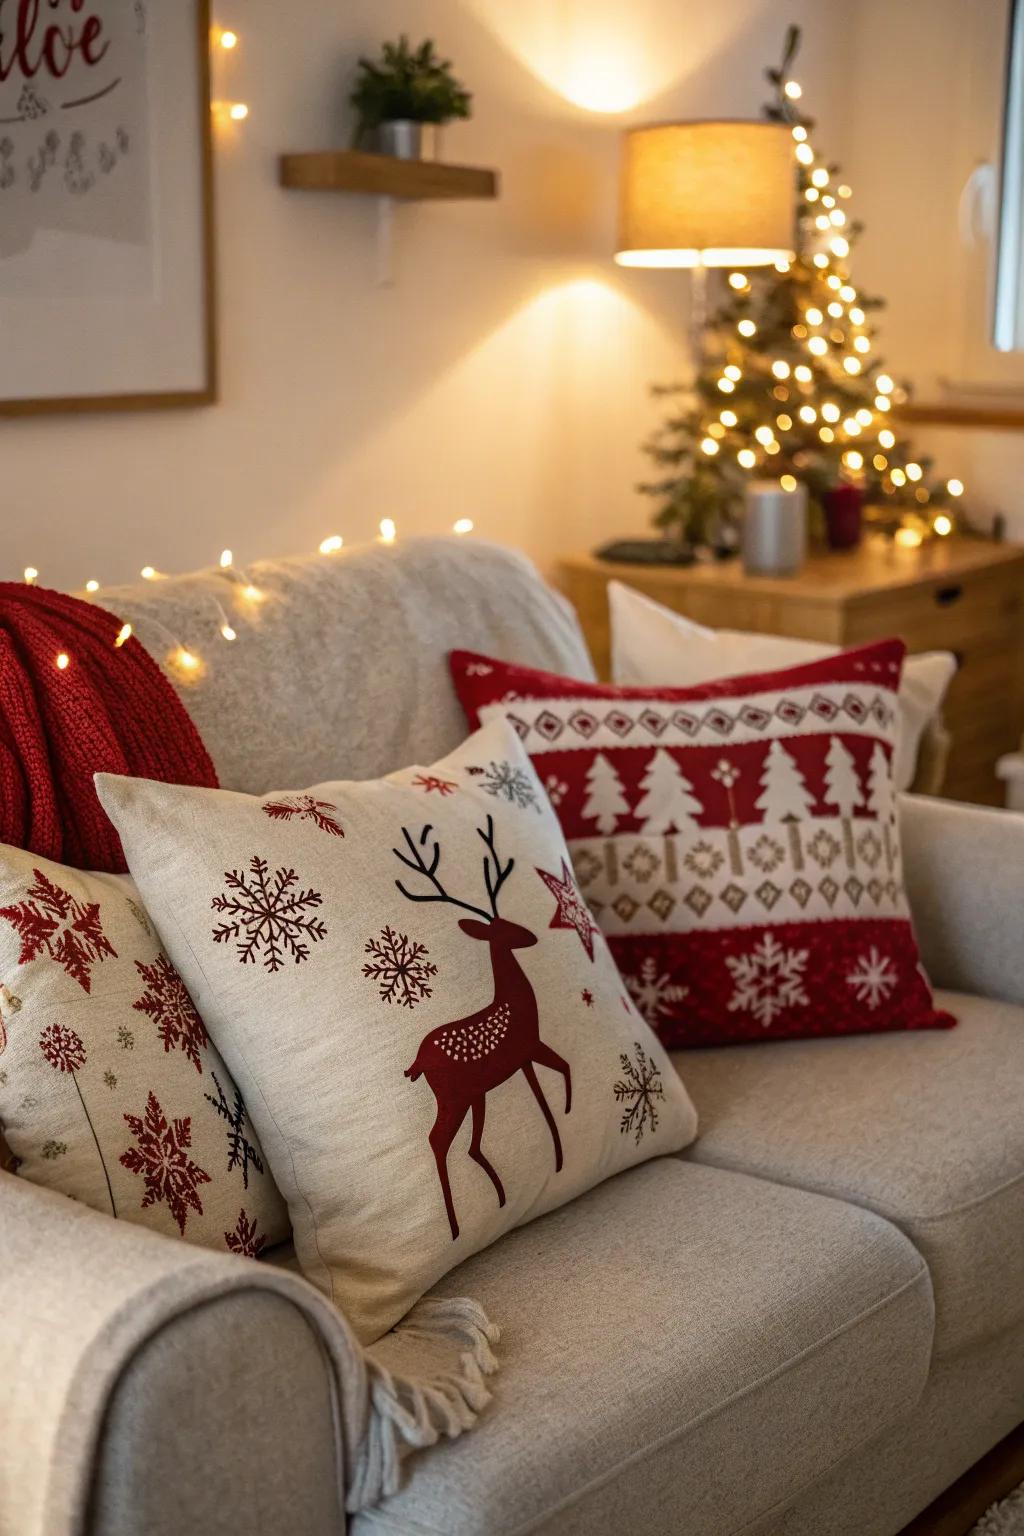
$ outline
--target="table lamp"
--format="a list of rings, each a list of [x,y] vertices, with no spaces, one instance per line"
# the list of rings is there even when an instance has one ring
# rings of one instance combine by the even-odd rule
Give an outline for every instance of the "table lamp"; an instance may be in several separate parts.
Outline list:
[[[624,135],[617,263],[630,267],[693,269],[693,326],[696,337],[706,320],[706,269],[766,265],[791,259],[794,250],[795,184],[792,135],[787,124],[757,121],[703,120],[636,127]]]

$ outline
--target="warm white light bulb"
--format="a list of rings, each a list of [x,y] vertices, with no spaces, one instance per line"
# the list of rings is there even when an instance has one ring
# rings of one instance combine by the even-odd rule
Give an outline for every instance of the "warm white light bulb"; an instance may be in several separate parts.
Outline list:
[[[742,371],[736,364],[729,364],[722,370],[725,377],[734,381],[739,381],[742,377]]]
[[[126,623],[122,627],[119,632],[114,641],[115,648],[121,648],[131,636],[133,631],[130,623]]]
[[[808,404],[800,408],[799,415],[801,420],[810,425],[817,420],[817,414],[816,409]]]
[[[756,454],[750,449],[746,448],[740,450],[737,455],[737,460],[741,467],[748,469],[753,468],[756,463]]]
[[[231,104],[229,111],[229,116],[233,121],[240,122],[245,120],[249,114],[249,108],[247,104],[239,102]]]
[[[828,304],[827,309],[828,314],[833,318],[841,318],[844,312],[843,305],[837,301],[833,301]]]
[[[846,215],[841,209],[833,208],[830,212],[829,217],[831,224],[836,227],[843,227],[846,223]]]
[[[898,487],[903,487],[906,483],[906,476],[903,470],[899,467],[894,467],[891,471],[891,479],[894,485]]]
[[[901,527],[894,533],[894,541],[899,547],[911,549],[919,547],[923,541],[923,536],[918,529],[910,527]]]
[[[839,421],[841,414],[841,409],[833,402],[827,402],[821,406],[821,415],[826,422],[833,423]]]
[[[798,142],[796,147],[795,154],[796,158],[801,164],[808,165],[812,164],[814,160],[814,153],[808,143],[804,142]]]
[[[828,266],[828,256],[822,252],[817,252],[813,258],[813,264],[817,267],[823,269]]]
[[[259,602],[263,595],[261,589],[250,583],[243,588],[243,594],[250,602]]]
[[[199,658],[182,644],[174,653],[172,658],[185,672],[193,672],[199,669]]]
[[[895,435],[889,428],[884,428],[878,434],[878,439],[880,446],[886,449],[891,449],[895,444]]]
[[[723,409],[720,413],[720,419],[724,426],[731,428],[738,424],[738,418],[735,412],[729,409]]]
[[[770,427],[762,425],[755,430],[754,436],[762,445],[766,445],[772,442],[774,438],[774,433]]]
[[[792,79],[786,81],[784,87],[784,92],[787,98],[794,100],[799,99],[802,95],[802,88],[798,82]]]
[[[732,272],[729,276],[728,281],[730,286],[738,291],[744,290],[748,285],[748,280],[743,272]]]
[[[823,167],[818,167],[813,172],[811,178],[813,185],[820,189],[826,186],[829,181],[829,172]]]
[[[792,137],[799,143],[805,142],[808,136],[806,128],[801,125],[795,125],[792,129]]]
[[[815,218],[815,225],[818,230],[828,230],[831,226],[831,221],[828,215],[823,213],[819,215]]]
[[[942,537],[949,535],[952,531],[953,525],[951,518],[947,514],[941,513],[935,517],[933,524],[933,528],[936,534]]]
[[[233,563],[233,553],[231,549],[224,549],[221,553],[219,561],[220,567],[224,569],[230,568]]]
[[[25,583],[31,585],[38,579],[39,573],[38,569],[32,566],[25,566],[23,574]]]
[[[225,30],[221,32],[219,40],[221,47],[226,50],[232,50],[237,46],[238,42],[237,34],[233,31],[229,30]]]
[[[954,497],[960,497],[964,491],[964,485],[959,479],[954,478],[947,481],[946,488],[948,494]]]
[[[333,535],[325,538],[319,545],[319,552],[323,555],[327,555],[339,551],[343,546],[343,538],[339,535]]]
[[[225,622],[220,628],[220,632],[223,638],[228,642],[237,640],[237,633],[229,623]]]
[[[824,356],[828,350],[828,344],[824,337],[818,336],[812,336],[807,343],[808,349],[814,356]]]
[[[474,526],[473,520],[467,517],[463,517],[456,520],[453,525],[453,533],[459,536],[464,536],[473,532]]]
[[[823,315],[821,310],[816,307],[811,307],[806,310],[805,317],[808,323],[813,326],[821,325],[823,321]]]
[[[874,404],[877,409],[884,412],[890,410],[892,403],[888,396],[882,395],[877,395],[874,400]]]
[[[851,284],[844,284],[838,288],[839,297],[848,303],[852,303],[856,298],[856,290]]]
[[[97,580],[91,579],[85,583],[85,590],[89,593],[94,593],[99,590],[100,584]]]
[[[797,480],[793,475],[788,473],[780,476],[780,485],[783,490],[791,493],[797,489]]]
[[[717,386],[720,391],[727,394],[734,392],[736,386],[731,379],[724,377],[717,380]]]
[[[156,579],[157,575],[156,569],[152,565],[147,565],[142,568],[140,572],[142,579],[149,581]]]
[[[379,524],[379,534],[382,541],[386,543],[390,543],[394,542],[397,536],[397,529],[395,521],[390,518],[383,518]]]
[[[719,443],[713,438],[709,436],[703,439],[701,443],[702,451],[709,456],[713,456],[719,452]]]
[[[847,356],[843,362],[843,366],[846,372],[852,375],[858,374],[861,370],[861,363],[858,357]]]
[[[807,383],[813,381],[813,372],[806,364],[799,364],[794,369],[794,376],[796,380],[803,383]]]
[[[857,335],[853,341],[853,346],[856,351],[862,354],[869,352],[871,343],[868,337],[864,335]]]
[[[863,310],[856,306],[850,309],[849,316],[852,323],[859,326],[864,324],[865,320],[865,314]]]
[[[56,667],[61,671],[66,670],[70,663],[70,659],[67,653],[61,651],[56,658]]]
[[[915,462],[910,462],[905,467],[905,471],[908,479],[914,482],[920,481],[923,476],[923,469],[921,465]]]
[[[849,253],[850,248],[848,240],[842,236],[835,236],[830,242],[830,248],[833,254],[840,258],[845,258]]]
[[[806,189],[804,195],[806,200],[812,203],[818,200],[820,196],[818,189],[812,186]]]
[[[877,377],[875,381],[875,386],[879,393],[887,395],[892,393],[894,389],[894,382],[890,376],[883,374]]]
[[[825,426],[819,429],[819,437],[824,442],[829,443],[834,442],[835,434],[831,427]]]
[[[852,470],[859,471],[863,466],[863,456],[858,450],[849,450],[843,456],[845,464]]]
[[[861,424],[853,417],[848,417],[843,422],[843,429],[848,436],[856,436],[860,434],[861,430]]]
[[[790,366],[785,360],[775,360],[771,366],[771,373],[778,379],[783,380],[790,376]]]
[[[849,198],[852,194],[852,189],[846,184],[842,184],[838,186],[837,191],[838,195],[843,198]]]
[[[861,425],[866,426],[871,424],[873,420],[873,413],[865,407],[861,407],[854,413],[857,420]]]
[[[757,328],[755,322],[749,319],[743,319],[738,324],[737,329],[740,335],[748,338],[755,335]]]

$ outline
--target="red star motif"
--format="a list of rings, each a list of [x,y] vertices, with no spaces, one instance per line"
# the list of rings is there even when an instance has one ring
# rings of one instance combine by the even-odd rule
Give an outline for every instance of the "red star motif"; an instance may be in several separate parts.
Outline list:
[[[455,781],[449,781],[434,775],[418,775],[412,782],[412,787],[418,787],[423,789],[425,793],[436,792],[440,794],[442,798],[449,796],[459,787]]]
[[[590,960],[594,960],[594,938],[598,930],[574,881],[570,868],[563,858],[561,878],[537,867],[537,873],[556,899],[557,909],[549,924],[550,929],[568,929],[576,932]]]

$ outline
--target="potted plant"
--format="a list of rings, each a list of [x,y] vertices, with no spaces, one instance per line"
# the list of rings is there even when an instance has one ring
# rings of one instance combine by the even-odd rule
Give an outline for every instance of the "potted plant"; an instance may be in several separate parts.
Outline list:
[[[438,56],[430,39],[413,50],[405,34],[395,43],[384,43],[379,61],[361,57],[350,101],[356,115],[355,146],[410,159],[435,159],[437,154],[437,129],[445,123],[470,117],[471,96],[453,75],[451,63]]]

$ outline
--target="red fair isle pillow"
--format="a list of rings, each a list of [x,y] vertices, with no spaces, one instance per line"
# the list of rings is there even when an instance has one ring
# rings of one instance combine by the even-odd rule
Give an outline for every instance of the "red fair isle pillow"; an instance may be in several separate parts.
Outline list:
[[[956,1021],[936,1009],[919,958],[903,883],[892,766],[903,643],[893,639],[789,669],[682,689],[618,687],[586,683],[464,652],[452,652],[450,665],[457,692],[473,727],[503,713],[517,729],[562,821],[578,880],[641,1012],[669,1046],[684,1046],[948,1026]]]

